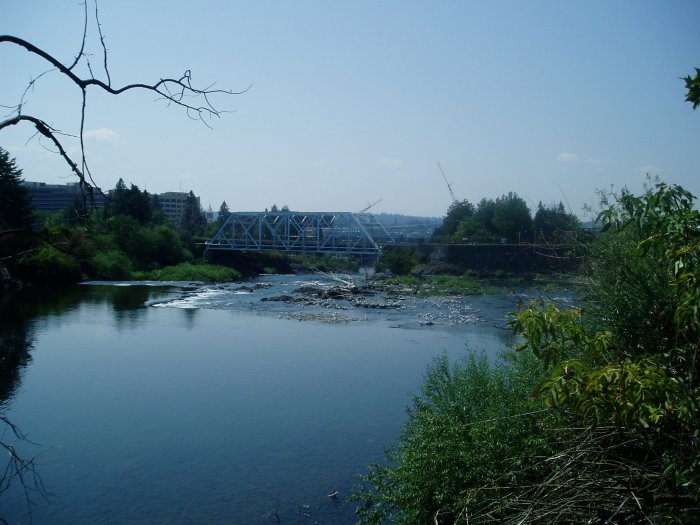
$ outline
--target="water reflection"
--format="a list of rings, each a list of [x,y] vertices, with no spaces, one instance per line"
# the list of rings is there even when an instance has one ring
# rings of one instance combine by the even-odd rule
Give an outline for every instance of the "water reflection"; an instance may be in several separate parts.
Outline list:
[[[142,310],[146,308],[144,303],[172,292],[173,287],[133,286],[77,286],[66,288],[29,288],[5,291],[0,294],[0,408],[10,399],[20,383],[23,368],[31,362],[31,352],[33,348],[37,329],[48,326],[60,317],[77,309],[84,303],[94,305],[102,304],[111,309],[117,330],[130,329],[147,322]],[[193,312],[185,315],[185,324],[190,328],[193,322]]]
[[[183,325],[189,330],[193,329],[195,325],[195,321],[197,314],[198,310],[193,308],[186,309],[181,309],[182,315],[184,319]]]
[[[249,293],[212,286],[195,289],[85,285],[54,295],[46,293],[7,297],[0,313],[0,334],[20,349],[14,376],[9,381],[12,398],[1,410],[42,446],[40,473],[52,495],[50,504],[37,504],[32,510],[35,523],[251,523],[332,523],[340,525],[354,523],[353,505],[344,500],[367,463],[383,459],[383,450],[397,437],[411,393],[419,390],[425,365],[444,351],[454,359],[464,355],[464,345],[494,353],[502,347],[503,333],[490,325],[502,325],[503,313],[512,307],[509,300],[469,298],[480,321],[456,325],[421,325],[422,306],[411,304],[402,309],[350,314],[363,319],[349,323],[300,322],[280,315],[300,305],[261,301],[261,297],[298,287],[298,277],[271,278],[277,288],[261,288]],[[2,494],[1,517],[13,523],[27,521],[25,496],[16,489]],[[337,502],[327,497],[336,489],[342,496]],[[447,309],[452,301],[425,307]]]

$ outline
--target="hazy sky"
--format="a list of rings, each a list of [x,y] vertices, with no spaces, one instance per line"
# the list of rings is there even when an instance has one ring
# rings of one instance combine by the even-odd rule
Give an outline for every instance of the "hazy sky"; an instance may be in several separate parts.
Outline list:
[[[700,67],[700,1],[326,1],[102,0],[99,4],[101,25],[107,42],[112,83],[150,82],[191,69],[194,83],[241,91],[253,84],[245,94],[215,99],[219,108],[234,111],[212,121],[212,130],[143,92],[115,97],[89,93],[86,132],[89,160],[97,184],[111,189],[119,177],[151,192],[192,190],[216,210],[224,199],[232,210],[260,210],[274,203],[305,211],[357,211],[382,198],[372,211],[441,216],[452,200],[436,163],[441,163],[457,197],[474,201],[515,191],[534,209],[538,201],[567,203],[578,214],[583,204],[595,204],[595,190],[613,186],[640,190],[648,173],[700,194],[700,115],[685,100],[683,77]],[[79,0],[0,0],[0,33],[23,37],[68,63],[75,57],[81,42],[83,15]],[[80,106],[79,91],[55,73],[40,78],[23,109],[67,133],[78,133]],[[16,157],[26,179],[59,183],[75,180],[64,164],[24,127],[0,133],[0,145]],[[0,105],[17,105],[29,80],[48,68],[21,48],[0,44]],[[93,72],[103,78],[95,25],[90,26],[88,45]]]

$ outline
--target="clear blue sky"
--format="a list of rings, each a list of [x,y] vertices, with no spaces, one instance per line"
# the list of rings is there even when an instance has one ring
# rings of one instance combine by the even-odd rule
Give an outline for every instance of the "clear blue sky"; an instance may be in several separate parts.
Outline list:
[[[115,97],[90,92],[86,127],[89,160],[97,183],[111,189],[120,177],[152,192],[192,190],[216,210],[224,199],[232,210],[258,210],[275,204],[308,211],[356,211],[381,198],[374,211],[441,216],[452,200],[436,164],[440,161],[458,198],[474,201],[515,191],[534,209],[538,203],[566,202],[578,214],[584,204],[596,204],[595,189],[626,186],[639,191],[648,173],[700,194],[700,113],[685,102],[682,78],[700,66],[700,3],[696,1],[343,1],[254,1],[102,0],[99,5],[113,85],[178,75],[191,68],[195,83],[237,90],[253,85],[245,94],[216,100],[219,107],[235,111],[213,121],[211,130],[144,92]],[[68,62],[79,48],[83,19],[79,0],[0,0],[0,32],[23,37]],[[39,80],[23,111],[40,116],[66,133],[77,133],[80,101],[77,91],[55,73]],[[0,144],[14,155],[26,179],[60,183],[74,180],[66,166],[24,127],[1,133]],[[0,105],[16,105],[29,79],[47,68],[20,48],[4,45],[0,47]],[[100,77],[100,52],[93,23],[88,44],[94,73]]]

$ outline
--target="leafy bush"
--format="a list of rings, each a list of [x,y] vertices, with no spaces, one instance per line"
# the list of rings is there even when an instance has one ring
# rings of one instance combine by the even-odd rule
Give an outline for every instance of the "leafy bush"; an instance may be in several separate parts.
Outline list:
[[[376,271],[389,271],[396,275],[408,275],[414,267],[419,263],[424,262],[425,258],[417,254],[410,248],[399,247],[397,248],[387,248],[382,256],[377,260],[376,267]]]
[[[80,266],[78,262],[74,257],[55,248],[49,245],[43,245],[23,257],[20,263],[18,273],[21,279],[28,282],[47,284],[62,284],[75,283],[82,280],[82,274]]]
[[[579,471],[560,471],[559,481],[579,486],[571,492],[567,501],[580,507],[599,506],[635,522],[666,521],[670,516],[696,523],[700,516],[700,360],[695,359],[700,349],[700,290],[700,213],[693,205],[694,197],[682,188],[659,183],[639,197],[624,191],[602,215],[606,230],[593,248],[590,267],[592,282],[582,309],[561,310],[550,304],[530,304],[518,314],[511,325],[525,339],[521,347],[541,358],[549,375],[536,391],[551,406],[574,414],[582,435],[592,435],[594,429],[611,428],[605,443],[587,463],[596,465],[598,482],[594,491],[584,490]]]
[[[127,280],[132,278],[133,266],[129,258],[121,250],[115,249],[99,252],[92,258],[92,266],[94,277],[98,279],[113,280]]]
[[[325,272],[334,271],[358,272],[360,268],[360,263],[358,257],[348,256],[332,256],[327,254],[325,255],[303,255],[292,258],[294,261],[302,264],[304,268],[314,271],[321,271]]]
[[[193,281],[216,282],[229,282],[238,280],[242,275],[234,269],[222,266],[207,264],[200,264],[182,263],[176,266],[171,266],[148,272],[136,272],[135,277],[140,280],[175,281]]]
[[[541,376],[541,369],[535,359],[526,355],[509,355],[492,366],[484,356],[477,356],[472,353],[462,362],[450,365],[445,355],[437,359],[428,369],[420,395],[414,397],[412,408],[397,445],[387,452],[387,463],[371,465],[362,485],[352,496],[360,503],[357,511],[360,523],[378,524],[388,520],[395,524],[442,523],[467,522],[469,517],[483,516],[480,523],[498,521],[508,509],[504,499],[503,508],[492,508],[493,502],[500,496],[504,497],[513,485],[537,481],[541,475],[536,467],[539,456],[549,453],[551,437],[547,434],[545,420],[557,417],[543,409],[543,403],[532,398],[531,393]]]

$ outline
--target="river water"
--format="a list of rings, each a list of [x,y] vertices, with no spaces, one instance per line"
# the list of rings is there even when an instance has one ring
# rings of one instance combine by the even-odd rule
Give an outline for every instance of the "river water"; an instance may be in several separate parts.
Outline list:
[[[369,297],[356,304],[343,299],[311,302],[272,300],[307,285],[326,289],[336,283],[323,277],[268,276],[251,283],[217,286],[92,284],[52,293],[28,290],[0,298],[0,342],[17,356],[18,366],[4,369],[0,382],[0,410],[27,435],[28,440],[18,440],[6,428],[1,440],[14,445],[26,457],[36,456],[36,467],[45,488],[46,499],[32,487],[27,495],[17,482],[0,495],[0,517],[13,523],[49,523],[82,524],[105,523],[193,524],[354,523],[354,503],[345,500],[368,463],[383,460],[384,448],[396,441],[413,393],[418,392],[426,366],[444,351],[457,360],[470,348],[495,357],[510,335],[502,326],[519,297],[509,294],[459,298]],[[327,497],[338,490],[338,500]]]

